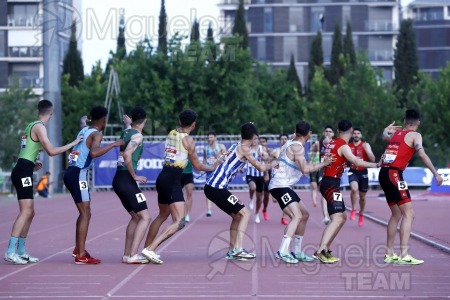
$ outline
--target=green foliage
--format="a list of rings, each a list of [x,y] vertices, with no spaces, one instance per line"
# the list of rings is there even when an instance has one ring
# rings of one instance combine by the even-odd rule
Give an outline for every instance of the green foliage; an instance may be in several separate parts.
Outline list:
[[[394,68],[395,74],[394,85],[396,90],[399,91],[399,107],[408,107],[408,94],[410,89],[417,83],[419,66],[418,65],[417,50],[415,42],[415,35],[413,29],[413,19],[402,20],[394,54]]]
[[[344,67],[342,57],[343,53],[342,38],[341,27],[339,23],[336,23],[333,36],[332,43],[332,49],[330,67],[329,74],[329,80],[332,85],[336,85],[339,83],[339,79],[343,76],[344,72]]]
[[[350,66],[354,67],[355,66],[357,62],[352,35],[352,30],[350,21],[347,22],[346,34],[344,39],[343,52],[346,59],[349,62]]]
[[[165,0],[161,0],[161,5],[159,18],[158,37],[158,51],[159,51],[165,55],[167,55],[167,16],[165,8]]]
[[[319,31],[312,41],[309,64],[309,74],[308,79],[309,85],[314,77],[316,67],[318,67],[323,68],[324,58],[322,43],[322,35],[320,31]]]
[[[302,86],[300,78],[299,78],[295,64],[294,54],[291,54],[290,64],[287,73],[287,81],[293,84],[300,96],[301,94],[302,96]]]
[[[19,83],[16,79],[12,86],[8,87],[5,92],[0,93],[0,128],[3,128],[0,132],[0,140],[2,141],[2,145],[0,148],[0,167],[6,170],[11,169],[11,166],[14,161],[14,156],[18,155],[20,148],[20,144],[21,136],[27,124],[37,119],[37,97],[32,93],[31,89],[23,89],[19,88]]]
[[[190,38],[191,43],[192,42],[198,42],[200,39],[200,33],[199,24],[197,20],[195,20],[192,26]]]
[[[116,55],[119,59],[123,59],[126,55],[127,51],[126,52],[125,28],[123,22],[123,20],[121,20],[121,23],[119,27],[119,33],[117,41]]]
[[[71,34],[68,52],[64,58],[63,63],[63,74],[68,74],[69,76],[68,83],[72,86],[77,86],[84,78],[84,70],[83,63],[80,52],[78,51],[77,46],[76,26],[76,22],[74,21],[71,28]]]
[[[236,13],[234,21],[233,31],[232,32],[234,36],[239,36],[241,39],[239,44],[242,48],[247,49],[249,45],[248,37],[248,33],[245,16],[245,10],[243,0],[239,0],[239,4]]]

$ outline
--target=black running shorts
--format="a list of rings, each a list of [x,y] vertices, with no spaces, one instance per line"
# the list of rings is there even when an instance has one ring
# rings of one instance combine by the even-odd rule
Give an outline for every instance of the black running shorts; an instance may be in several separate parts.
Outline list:
[[[87,181],[89,169],[82,169],[74,166],[70,166],[65,172],[64,175],[63,180],[66,187],[70,192],[75,203],[87,202],[91,200],[90,197],[88,181]]]
[[[348,178],[349,182],[357,181],[358,185],[358,190],[363,193],[367,193],[369,186],[368,174],[368,170],[366,169],[358,171],[359,170],[349,169],[348,174]]]
[[[389,206],[397,205],[399,206],[405,203],[411,202],[411,198],[407,183],[406,182],[403,177],[403,171],[395,168],[381,167],[379,174],[379,183],[385,194],[386,199]]]
[[[24,159],[20,158],[17,162],[11,173],[11,179],[14,186],[16,188],[18,200],[27,199],[34,199],[33,186],[33,174],[35,166],[34,162]]]
[[[319,188],[321,193],[323,197],[327,202],[327,209],[330,216],[336,213],[341,213],[345,212],[345,205],[342,194],[340,190],[340,178],[327,177],[323,177],[320,183]]]
[[[281,209],[282,210],[283,210],[289,205],[294,202],[300,202],[301,200],[297,194],[290,188],[282,187],[284,188],[275,188],[270,190],[271,195],[276,199]]]
[[[181,168],[170,167],[164,166],[156,181],[156,189],[158,193],[158,203],[163,204],[171,204],[177,202],[183,202],[184,199],[181,182],[182,170]]]
[[[146,198],[138,186],[137,182],[132,177],[128,170],[117,170],[112,183],[113,189],[114,191],[120,199],[124,208],[129,212],[133,211],[133,212],[137,213],[146,209],[147,209],[147,205]]]
[[[209,186],[207,183],[204,187],[204,192],[206,197],[218,206],[221,210],[230,215],[233,214],[237,214],[241,209],[245,207],[242,202],[238,199],[239,198],[226,189],[220,189]]]

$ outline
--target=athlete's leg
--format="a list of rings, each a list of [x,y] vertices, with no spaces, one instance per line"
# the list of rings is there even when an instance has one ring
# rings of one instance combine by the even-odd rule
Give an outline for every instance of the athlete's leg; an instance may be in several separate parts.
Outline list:
[[[321,198],[321,202],[322,212],[324,218],[323,222],[327,224],[324,225],[327,225],[330,219],[330,218],[327,208],[327,202],[322,196]]]
[[[394,254],[394,249],[393,247],[397,230],[398,224],[400,221],[402,217],[402,213],[398,206],[397,205],[393,205],[389,207],[391,211],[391,216],[388,223],[387,230],[387,255],[391,256],[392,255]]]
[[[411,202],[407,202],[398,206],[402,214],[402,218],[400,226],[400,241],[401,253],[401,257],[404,257],[408,255],[409,241],[412,225],[415,215]]]
[[[140,244],[144,237],[145,233],[147,230],[151,219],[147,209],[145,209],[136,213],[135,213],[137,221],[131,244],[130,255],[131,256],[132,256],[138,253],[138,249]]]
[[[311,183],[310,181],[311,197],[313,203],[313,207],[317,207],[317,195],[318,187],[317,182],[313,181]]]
[[[194,184],[193,183],[189,183],[185,185],[186,197],[185,204],[186,202],[186,211],[185,215],[190,215],[190,213],[192,206],[192,194],[194,186]]]
[[[254,181],[250,181],[249,183],[248,181],[249,193],[250,200],[249,205],[249,209],[253,210],[253,204],[254,196],[256,189],[256,183]]]
[[[340,213],[335,213],[330,216],[331,217],[331,221],[325,229],[322,236],[320,245],[319,250],[320,251],[324,249],[328,251],[332,242],[336,236],[337,234],[344,224],[346,220],[346,215],[344,211],[344,213],[338,212]]]
[[[305,231],[308,220],[310,215],[307,209],[302,202],[299,202],[299,207],[301,214],[301,218],[299,223],[295,232],[295,235],[302,236],[304,236]]]
[[[158,203],[159,208],[159,212],[158,216],[154,219],[149,228],[145,243],[145,247],[148,247],[154,240],[156,236],[157,235],[161,225],[163,224],[170,214],[169,206],[168,204],[164,204]]]
[[[351,199],[352,211],[356,211],[356,205],[359,191],[358,190],[358,182],[356,181],[352,181],[350,182],[351,194],[350,192]]]
[[[128,257],[132,256],[131,251],[134,233],[136,231],[136,227],[138,223],[139,218],[138,218],[137,214],[132,211],[129,212],[129,213],[131,217],[126,229],[126,235],[124,252],[124,256],[128,256]]]
[[[359,192],[359,207],[360,205],[359,214],[360,216],[364,215],[365,208],[366,204],[366,196],[367,192]]]
[[[168,205],[170,213],[172,217],[172,223],[163,230],[160,235],[155,238],[147,248],[148,250],[153,251],[162,243],[173,235],[178,231],[184,228],[185,224],[184,213],[185,205],[184,200],[180,202],[175,202]]]
[[[76,241],[75,246],[77,250],[77,256],[82,258],[85,254],[85,244],[87,236],[89,224],[91,216],[90,201],[76,203],[77,208],[79,212],[79,215],[77,219],[76,226]]]
[[[231,214],[232,220],[230,227],[230,251],[234,249],[239,249],[243,247],[243,238],[245,233],[251,216],[251,212],[245,207],[236,214]]]

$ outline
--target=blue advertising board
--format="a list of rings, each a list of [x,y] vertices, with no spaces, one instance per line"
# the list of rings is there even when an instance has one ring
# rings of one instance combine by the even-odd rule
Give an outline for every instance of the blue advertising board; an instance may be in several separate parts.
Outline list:
[[[443,178],[443,182],[441,186],[437,186],[437,181],[436,181],[433,176],[433,179],[431,187],[431,192],[434,193],[446,193],[450,194],[450,170],[449,168],[446,168],[442,169],[438,169],[437,171],[439,175]]]

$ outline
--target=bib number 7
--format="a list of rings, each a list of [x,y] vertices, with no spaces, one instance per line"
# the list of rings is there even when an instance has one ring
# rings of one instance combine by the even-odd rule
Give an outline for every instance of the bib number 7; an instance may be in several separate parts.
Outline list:
[[[334,192],[333,195],[333,200],[336,201],[341,202],[343,201],[342,197],[342,193],[338,192]]]

